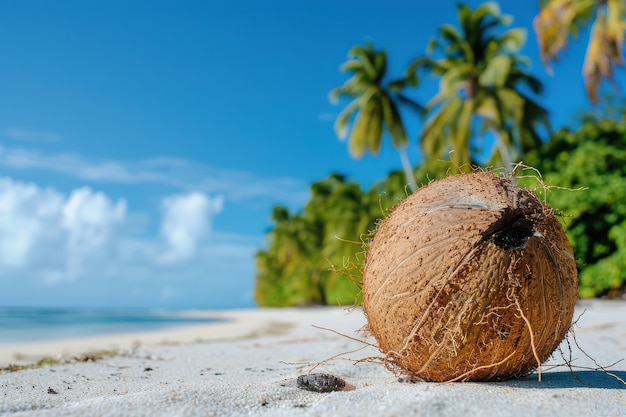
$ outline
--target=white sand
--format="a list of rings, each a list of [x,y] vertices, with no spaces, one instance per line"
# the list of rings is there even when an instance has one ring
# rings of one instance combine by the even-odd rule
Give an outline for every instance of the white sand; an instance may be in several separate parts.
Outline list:
[[[578,381],[565,366],[549,370],[544,365],[543,382],[537,382],[537,373],[522,379],[497,383],[402,383],[380,363],[365,362],[355,363],[347,358],[355,359],[378,355],[378,351],[370,347],[321,364],[313,371],[330,373],[347,381],[354,389],[339,392],[317,393],[301,390],[296,385],[297,376],[306,373],[314,364],[361,347],[359,343],[327,330],[317,329],[313,325],[329,328],[350,336],[361,337],[355,332],[365,324],[362,312],[357,310],[350,314],[339,308],[313,308],[309,309],[281,309],[217,312],[210,315],[231,318],[233,322],[196,326],[156,333],[76,340],[38,345],[3,347],[0,351],[0,361],[7,361],[16,352],[27,353],[31,359],[44,355],[115,347],[122,349],[123,355],[94,362],[64,364],[10,373],[0,373],[0,414],[20,416],[273,416],[521,416],[626,416],[626,385],[600,371],[585,369],[576,370]],[[578,344],[601,364],[606,365],[626,357],[626,302],[594,301],[580,304],[577,313],[587,309],[576,330]],[[574,365],[581,367],[597,367],[581,351],[573,350]],[[613,373],[626,381],[626,362],[621,362],[610,368]],[[551,363],[564,363],[558,356]]]
[[[176,327],[163,330],[146,332],[135,334],[129,333],[38,342],[7,344],[0,344],[0,367],[5,367],[10,364],[22,365],[32,363],[44,358],[62,358],[87,352],[126,349],[147,345],[185,344],[192,343],[226,341],[238,338],[248,338],[271,334],[283,329],[275,320],[284,310],[275,311],[271,309],[263,310],[203,311],[189,311],[184,314],[198,318],[218,319],[215,323],[200,324]]]

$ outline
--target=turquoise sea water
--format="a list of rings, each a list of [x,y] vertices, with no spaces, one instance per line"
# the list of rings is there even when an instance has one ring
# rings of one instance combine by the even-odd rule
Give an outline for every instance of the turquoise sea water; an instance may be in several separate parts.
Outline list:
[[[177,326],[202,323],[216,322],[216,319],[194,317],[182,311],[160,310],[83,309],[71,308],[14,308],[0,307],[0,344],[49,340],[120,333],[130,333],[162,329]]]

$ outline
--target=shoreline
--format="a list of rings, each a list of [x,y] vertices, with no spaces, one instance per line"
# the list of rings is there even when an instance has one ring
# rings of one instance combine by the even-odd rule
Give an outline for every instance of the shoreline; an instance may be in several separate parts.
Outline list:
[[[43,359],[49,359],[61,361],[79,355],[106,352],[121,352],[142,347],[228,342],[270,336],[284,335],[307,319],[313,320],[317,312],[342,311],[347,315],[352,308],[329,306],[302,307],[248,308],[220,310],[181,310],[177,313],[190,317],[214,320],[206,323],[180,324],[157,329],[134,332],[124,332],[31,341],[0,343],[0,369],[10,365],[25,366],[33,364]],[[618,300],[587,299],[578,301],[574,321],[580,320],[587,325],[595,326],[593,323],[585,323],[587,309],[602,310],[610,309],[614,306],[626,307],[626,301]],[[356,308],[356,314],[363,314],[361,308]],[[365,325],[365,317],[363,321],[359,328]],[[622,336],[626,337],[626,330]]]
[[[456,383],[404,382],[380,361],[380,352],[373,346],[360,342],[364,337],[360,331],[367,322],[361,308],[349,310],[335,307],[264,309],[211,312],[230,321],[135,335],[126,339],[98,338],[64,341],[62,346],[41,345],[39,351],[50,357],[50,348],[70,347],[78,351],[89,346],[102,351],[109,343],[129,350],[118,355],[85,362],[77,361],[23,369],[16,372],[0,372],[0,414],[27,417],[102,415],[107,416],[250,416],[347,416],[374,415],[384,417],[403,415],[520,417],[530,415],[585,417],[592,415],[620,416],[626,411],[626,361],[619,361],[626,356],[626,301],[585,300],[576,306],[575,343],[561,345],[565,353],[573,356],[569,368],[558,351],[543,367],[541,382],[536,372],[526,377],[500,382],[460,382]],[[311,372],[329,374],[346,382],[346,390],[325,393],[306,391],[298,386],[298,378]],[[607,374],[599,365],[610,366]]]
[[[248,308],[221,310],[181,310],[177,313],[190,317],[214,320],[206,323],[178,324],[158,329],[130,332],[118,332],[35,341],[0,343],[0,369],[12,365],[31,365],[42,359],[64,360],[77,355],[134,349],[141,347],[229,342],[262,337],[282,335],[301,324],[304,318],[314,320],[316,312],[343,311],[347,315],[352,308],[329,306],[317,306],[313,307],[302,307]],[[578,300],[574,320],[585,322],[587,309],[602,310],[610,309],[614,306],[626,307],[626,301],[619,300],[586,299]],[[362,308],[356,308],[356,314],[362,314]],[[626,337],[626,330],[622,336]]]
[[[178,324],[159,329],[131,332],[107,333],[103,334],[34,341],[0,343],[0,369],[12,365],[29,365],[43,359],[51,358],[55,360],[67,359],[73,356],[89,353],[134,349],[143,346],[168,345],[217,342],[255,337],[264,333],[283,332],[288,330],[290,324],[267,321],[267,316],[273,316],[276,311],[285,311],[281,309],[264,309],[250,308],[248,309],[218,310],[193,310],[179,312],[190,317],[216,320],[211,322],[188,324]]]

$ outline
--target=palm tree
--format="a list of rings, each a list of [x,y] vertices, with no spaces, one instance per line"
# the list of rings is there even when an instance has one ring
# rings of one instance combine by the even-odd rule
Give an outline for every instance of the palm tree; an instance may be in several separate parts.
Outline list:
[[[622,64],[622,52],[626,27],[626,2],[622,0],[540,0],[541,9],[533,23],[540,49],[542,60],[550,72],[549,60],[557,60],[559,51],[565,47],[569,35],[577,35],[579,31],[593,20],[585,58],[582,71],[588,98],[593,104],[598,102],[598,89],[603,78],[613,83],[613,66]]]
[[[349,123],[353,120],[352,126],[349,138],[349,152],[355,158],[360,158],[368,151],[375,155],[379,153],[383,136],[388,133],[394,146],[399,153],[407,181],[413,191],[417,188],[413,171],[407,152],[408,139],[402,117],[399,108],[399,104],[405,104],[417,109],[421,109],[418,104],[403,94],[402,90],[413,82],[414,78],[396,80],[389,82],[385,81],[387,70],[387,58],[385,50],[376,50],[369,42],[363,46],[355,46],[348,53],[348,61],[341,66],[341,70],[353,74],[341,87],[333,89],[330,93],[330,100],[335,104],[342,95],[352,99],[336,119],[335,130],[339,138],[343,140],[347,137]]]
[[[439,27],[439,37],[431,40],[426,56],[415,59],[407,69],[407,78],[422,69],[440,78],[438,93],[425,106],[426,120],[420,136],[420,141],[424,155],[429,159],[438,159],[452,151],[451,158],[457,170],[466,171],[482,157],[492,164],[501,163],[509,170],[512,163],[529,145],[541,142],[539,130],[542,126],[549,130],[546,110],[532,100],[526,93],[541,94],[542,86],[539,80],[528,73],[529,60],[518,52],[525,42],[526,32],[520,28],[510,29],[500,35],[494,32],[497,27],[510,25],[512,18],[501,14],[498,4],[491,2],[480,5],[474,10],[463,4],[458,5],[459,32],[454,26],[446,24]],[[490,152],[485,149],[485,136],[489,132],[495,143],[495,149]],[[442,58],[432,58],[438,51]]]

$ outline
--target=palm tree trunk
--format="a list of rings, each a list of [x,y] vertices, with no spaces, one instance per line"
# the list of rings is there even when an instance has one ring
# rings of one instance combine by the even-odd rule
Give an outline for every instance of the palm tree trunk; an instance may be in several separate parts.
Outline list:
[[[513,170],[514,170],[511,156],[510,152],[508,148],[502,139],[502,135],[500,133],[497,129],[493,129],[493,132],[496,138],[496,146],[500,155],[502,162],[504,166],[505,172],[509,173],[514,174]],[[511,179],[513,184],[517,184],[517,177],[512,174]]]
[[[508,149],[502,140],[499,134],[496,133],[497,139],[497,147],[501,157],[504,167],[507,172],[511,170],[512,168],[512,161],[509,150]]]
[[[417,186],[415,177],[412,166],[409,160],[406,146],[397,149],[399,154],[406,179],[410,188],[412,192],[416,191],[418,187]]]
[[[470,94],[467,99],[463,103],[461,111],[459,116],[455,142],[455,147],[453,155],[453,160],[457,170],[460,172],[472,172],[472,161],[470,151],[470,145],[472,114],[474,110],[474,99]]]
[[[504,166],[504,168],[508,173],[512,168],[512,160],[510,152],[503,139],[502,140],[502,135],[498,128],[491,123],[491,129],[496,139],[496,147],[500,155],[501,160]]]

